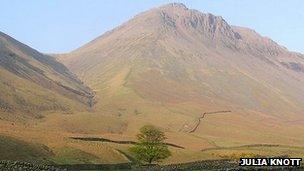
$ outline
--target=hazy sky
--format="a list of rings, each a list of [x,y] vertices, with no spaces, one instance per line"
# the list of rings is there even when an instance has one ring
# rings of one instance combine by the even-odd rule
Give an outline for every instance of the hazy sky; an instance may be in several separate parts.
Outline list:
[[[0,31],[5,33],[30,46],[42,52],[51,53],[57,53],[68,52],[79,47],[107,31],[117,26],[131,18],[138,13],[154,7],[171,2],[182,2],[189,8],[220,15],[230,24],[235,25],[249,27],[255,30],[263,35],[271,38],[291,50],[304,53],[304,0],[191,0],[187,1],[151,0],[0,0],[1,9],[0,12]]]

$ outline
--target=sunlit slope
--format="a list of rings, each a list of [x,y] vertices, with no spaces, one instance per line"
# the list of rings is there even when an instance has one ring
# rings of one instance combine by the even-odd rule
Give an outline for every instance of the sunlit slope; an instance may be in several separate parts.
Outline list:
[[[13,114],[26,113],[31,115],[35,115],[42,111],[53,110],[69,111],[72,109],[78,109],[85,108],[89,101],[90,93],[90,89],[83,85],[82,82],[63,65],[57,61],[52,57],[42,54],[35,50],[0,32],[0,103],[1,112],[7,113],[7,115]]]
[[[200,116],[204,111],[231,110],[231,114],[219,115],[206,118],[203,123],[194,134],[201,137],[215,141],[231,143],[244,142],[277,142],[281,139],[286,139],[285,144],[290,137],[295,137],[294,142],[301,144],[304,139],[296,136],[303,128],[300,123],[303,118],[304,100],[304,62],[303,55],[290,52],[273,41],[260,35],[249,29],[231,26],[221,17],[189,9],[181,4],[169,4],[141,13],[129,21],[99,37],[86,45],[68,54],[59,55],[59,59],[65,64],[96,92],[97,105],[93,108],[97,111],[114,115],[124,118],[129,124],[124,133],[134,133],[142,124],[151,123],[159,126],[169,131],[178,132],[185,122],[190,122]],[[295,127],[289,127],[291,123]],[[249,136],[254,133],[255,137]],[[237,130],[238,135],[234,134]]]

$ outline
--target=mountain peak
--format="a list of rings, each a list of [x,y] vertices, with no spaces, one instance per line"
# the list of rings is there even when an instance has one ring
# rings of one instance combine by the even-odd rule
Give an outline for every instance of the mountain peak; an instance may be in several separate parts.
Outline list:
[[[175,103],[190,102],[199,101],[203,103],[212,100],[212,104],[220,105],[224,103],[237,106],[243,106],[251,110],[262,111],[276,116],[279,112],[283,115],[291,110],[296,111],[299,101],[304,101],[304,93],[303,82],[299,81],[303,68],[299,61],[303,60],[286,51],[285,52],[276,44],[256,33],[247,29],[237,28],[229,25],[222,17],[189,9],[182,4],[167,4],[142,13],[119,27],[109,32],[83,47],[61,58],[64,63],[97,92],[95,97],[108,98],[111,104],[125,104],[132,101],[134,106],[144,101],[153,104],[160,102],[171,104]],[[286,95],[277,92],[286,92],[286,87],[292,87]],[[194,110],[189,105],[189,111]],[[290,109],[284,108],[290,105]],[[130,99],[125,100],[126,96]]]
[[[194,9],[190,9],[182,3],[170,3],[157,7],[153,8],[147,11],[141,13],[137,15],[130,21],[124,24],[132,25],[138,27],[144,28],[146,30],[153,30],[157,32],[160,32],[159,28],[163,29],[164,28],[173,28],[173,31],[178,29],[186,31],[186,30],[190,31],[189,29],[193,29],[192,31],[198,30],[197,31],[201,32],[197,34],[204,34],[213,37],[215,36],[213,34],[219,31],[223,32],[226,31],[233,32],[229,25],[221,16],[217,16],[210,13],[204,13],[200,11]],[[227,33],[232,35],[234,33]]]
[[[188,10],[188,9],[185,4],[181,3],[168,3],[170,4],[166,4],[159,7],[160,8],[172,8],[181,9]]]
[[[153,40],[153,42],[176,39],[182,41],[198,42],[211,47],[222,47],[230,50],[243,52],[277,55],[284,51],[281,47],[270,39],[267,39],[256,33],[251,31],[245,31],[248,29],[240,29],[230,25],[221,16],[217,16],[210,13],[204,13],[194,9],[190,9],[181,3],[169,3],[138,14],[134,18],[91,42],[85,48],[81,48],[82,50],[89,51],[92,49],[96,49],[96,47],[103,38],[108,37],[119,40],[128,39],[128,40],[133,39]]]
[[[165,5],[153,9],[144,14],[144,15],[151,20],[145,20],[146,21],[154,21],[150,19],[153,17],[156,22],[158,17],[160,22],[158,22],[152,26],[161,27],[161,28],[165,27],[166,33],[172,31],[178,34],[178,36],[186,36],[184,35],[195,37],[201,37],[201,39],[205,39],[208,43],[213,41],[217,41],[226,42],[225,44],[231,44],[227,41],[233,41],[233,45],[236,40],[241,38],[239,34],[235,33],[231,27],[221,16],[217,16],[209,13],[203,13],[197,10],[187,8],[184,4],[178,3],[173,3]]]

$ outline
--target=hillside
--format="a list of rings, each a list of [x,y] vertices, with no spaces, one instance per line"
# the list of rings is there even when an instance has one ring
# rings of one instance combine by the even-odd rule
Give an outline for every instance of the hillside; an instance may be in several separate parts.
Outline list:
[[[82,110],[89,106],[89,102],[92,95],[91,90],[87,87],[72,73],[63,65],[55,60],[53,57],[45,55],[23,44],[3,33],[0,33],[0,113],[2,113],[2,119],[11,119],[21,117],[40,117],[41,113],[45,111],[70,111],[73,109]]]
[[[132,155],[128,149],[136,143],[136,135],[140,127],[146,124],[152,124],[164,131],[173,156],[165,160],[161,164],[188,162],[210,159],[223,159],[241,156],[277,156],[304,157],[304,55],[290,51],[272,40],[248,28],[230,25],[221,17],[191,9],[182,4],[174,3],[154,8],[139,14],[130,20],[70,53],[51,56],[39,52],[2,33],[0,35],[0,150],[2,147],[2,159],[33,161],[62,164],[106,164],[133,162]],[[21,148],[14,151],[17,146]]]
[[[39,144],[32,144],[21,141],[13,138],[0,135],[0,151],[2,155],[0,156],[0,160],[17,160],[28,161],[40,163],[46,162],[44,161],[48,156],[52,156],[52,154],[48,149],[48,148]],[[15,150],[18,149],[17,151]]]
[[[270,39],[262,36],[250,29],[230,25],[221,17],[203,13],[188,8],[182,4],[173,3],[152,9],[137,15],[131,20],[108,32],[76,50],[68,54],[59,55],[58,58],[93,90],[96,94],[96,101],[95,110],[122,118],[127,121],[128,127],[124,130],[124,134],[133,135],[140,126],[146,123],[152,123],[168,131],[172,139],[195,148],[203,148],[195,140],[183,139],[176,140],[178,132],[191,125],[205,112],[228,110],[233,111],[228,114],[220,114],[207,116],[202,123],[192,135],[202,138],[201,142],[206,141],[210,144],[222,145],[252,143],[276,143],[289,144],[291,139],[294,144],[302,144],[304,140],[298,133],[303,130],[304,88],[304,55],[289,51]]]

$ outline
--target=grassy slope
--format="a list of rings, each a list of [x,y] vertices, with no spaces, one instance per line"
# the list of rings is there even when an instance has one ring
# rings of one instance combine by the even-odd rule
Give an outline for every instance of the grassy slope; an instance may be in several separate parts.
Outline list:
[[[19,117],[37,116],[38,118],[42,113],[43,111],[52,110],[58,110],[67,112],[73,110],[71,109],[83,110],[84,106],[85,105],[81,105],[70,99],[55,93],[51,90],[45,89],[34,83],[30,82],[27,80],[16,76],[4,70],[0,70],[1,79],[0,85],[1,89],[0,90],[0,98],[3,105],[2,111],[7,111],[6,116],[5,114],[6,119],[15,119]],[[13,115],[9,113],[16,113]],[[24,113],[28,113],[25,116]]]
[[[86,162],[103,163],[111,163],[115,162],[124,161],[124,157],[118,154],[115,155],[115,150],[111,148],[101,145],[99,146],[95,145],[85,144],[74,142],[68,139],[68,137],[73,135],[70,133],[65,133],[65,131],[52,128],[41,127],[34,122],[33,123],[21,124],[16,123],[12,124],[11,122],[1,121],[0,127],[1,127],[0,135],[8,136],[13,137],[18,140],[23,142],[30,142],[33,144],[43,144],[49,148],[53,155],[49,156],[46,156],[49,162],[64,163],[82,163]],[[28,157],[30,160],[32,154],[31,151],[25,151],[23,152],[25,160]],[[5,146],[10,146],[10,142],[5,141],[2,145],[1,149],[6,147]],[[15,156],[16,157],[3,156],[2,160],[3,159],[19,159]],[[11,151],[11,154],[18,153],[19,149],[16,151]],[[38,152],[42,153],[41,149],[37,149]],[[21,154],[23,149],[20,149]]]
[[[0,112],[7,112],[6,116],[10,116],[13,118],[20,117],[19,114],[25,117],[39,115],[43,113],[44,111],[55,110],[67,112],[67,111],[71,112],[74,109],[78,111],[85,110],[90,92],[89,88],[85,87],[77,77],[73,74],[61,63],[57,62],[55,58],[45,55],[0,32],[0,95]]]
[[[135,135],[139,127],[145,124],[154,124],[168,131],[169,140],[185,144],[196,149],[215,144],[220,146],[256,143],[275,143],[279,142],[283,144],[287,144],[292,143],[296,145],[302,144],[304,140],[302,136],[298,136],[303,129],[301,126],[301,122],[292,124],[273,116],[257,111],[242,108],[239,106],[228,105],[223,103],[211,104],[207,101],[203,100],[194,100],[183,102],[171,102],[153,101],[149,98],[155,95],[142,95],[138,93],[136,86],[132,82],[133,77],[131,69],[121,67],[115,72],[101,72],[100,79],[94,79],[88,80],[88,84],[96,91],[98,102],[94,109],[96,113],[100,112],[120,118],[127,122],[127,129],[124,130],[124,134],[131,136]],[[231,114],[208,116],[203,120],[202,124],[193,135],[187,135],[177,132],[185,122],[191,122],[202,113],[208,111],[225,110],[228,109],[232,110]],[[191,137],[196,137],[199,142],[207,140],[208,143],[198,143]],[[141,92],[150,93],[156,93],[147,88]],[[142,86],[149,86],[154,84],[147,84],[144,80]],[[171,94],[167,96],[172,99]],[[177,138],[182,136],[187,138]],[[293,136],[292,140],[288,136]],[[165,84],[159,84],[160,87]],[[165,95],[160,96],[162,99]]]
[[[104,137],[115,140],[135,140],[134,136],[118,133],[122,130],[117,129],[116,133],[108,133],[108,130],[111,125],[105,126],[109,120],[103,120],[108,117],[88,113],[69,115],[64,115],[65,119],[62,120],[62,123],[58,123],[59,114],[50,113],[44,119],[25,124],[10,124],[12,122],[0,121],[0,134],[15,137],[13,140],[19,142],[30,142],[30,146],[26,145],[18,146],[18,152],[11,150],[10,154],[14,156],[3,156],[3,159],[19,159],[18,154],[24,157],[20,160],[27,159],[40,158],[44,157],[45,161],[63,164],[90,163],[121,163],[129,161],[120,151],[122,151],[126,154],[132,156],[128,150],[130,145],[117,144],[113,143],[89,142],[69,139],[68,137]],[[212,144],[210,137],[198,137],[195,135],[189,135],[181,133],[177,134],[173,132],[166,132],[169,142],[185,146],[187,149],[170,148],[173,154],[173,156],[163,162],[163,164],[170,163],[196,161],[194,160],[210,159],[229,158],[244,155],[263,155],[267,156],[288,155],[295,157],[304,157],[304,147],[282,146],[240,146],[236,145],[230,141],[225,142],[220,140],[215,139],[216,145]],[[92,115],[87,118],[95,117],[95,121],[99,119],[99,126],[86,122],[86,124],[76,121],[80,118],[85,119],[86,115]],[[0,149],[6,149],[12,145],[12,140],[1,141],[3,148]],[[44,144],[47,148],[43,147],[35,144]],[[68,123],[65,125],[66,119],[69,119]],[[45,149],[47,149],[48,153],[45,153]],[[227,138],[222,139],[227,140]]]
[[[138,78],[132,66],[139,66],[135,63],[124,62],[114,61],[118,64],[109,63],[105,62],[101,64],[104,69],[99,72],[92,70],[88,70],[83,73],[87,84],[96,92],[97,102],[92,112],[98,115],[101,114],[118,118],[126,123],[126,129],[123,129],[122,134],[116,134],[121,132],[103,133],[97,130],[105,130],[106,125],[101,124],[98,126],[93,122],[89,125],[99,129],[93,130],[79,136],[98,136],[121,140],[134,140],[139,127],[145,124],[153,124],[158,126],[165,131],[169,142],[185,146],[186,150],[171,149],[174,155],[163,163],[183,162],[196,160],[220,158],[224,156],[228,157],[245,153],[263,154],[268,156],[280,154],[285,155],[289,153],[303,156],[303,151],[293,147],[279,148],[274,149],[261,147],[252,148],[226,149],[220,149],[212,151],[200,152],[201,149],[209,148],[239,146],[238,145],[262,143],[273,144],[288,144],[299,145],[303,144],[304,140],[302,136],[297,136],[304,130],[300,123],[291,124],[279,119],[275,116],[269,115],[263,112],[242,108],[240,106],[228,105],[220,101],[213,104],[209,101],[201,100],[174,101],[174,93],[168,94],[164,91],[158,92],[166,84],[161,80],[151,83],[144,78],[158,78],[158,73],[148,73],[153,75]],[[227,108],[233,110],[231,114],[221,115],[207,116],[199,127],[197,132],[190,134],[179,132],[178,131],[185,122],[191,122],[203,112],[218,110],[226,110]],[[121,150],[128,154],[128,146],[119,145],[108,143],[103,143],[103,145],[113,147]],[[221,73],[215,73],[218,80],[223,79]],[[179,85],[174,84],[171,88],[175,90],[179,89]],[[81,142],[84,146],[91,144],[101,144],[99,143],[93,143]],[[244,78],[246,82],[252,83],[252,79]],[[275,95],[271,93],[270,99],[276,99]],[[246,85],[243,85],[239,88],[245,89]],[[155,97],[161,100],[151,100]],[[164,99],[169,96],[169,101]],[[90,75],[90,77],[85,77],[85,75]],[[181,97],[177,93],[177,98]],[[209,75],[210,78],[215,75]],[[177,90],[183,92],[184,90]],[[266,92],[259,92],[262,94]]]
[[[27,142],[10,137],[0,135],[0,160],[16,160],[34,162],[38,163],[43,162],[49,162],[48,160],[52,157],[53,153],[45,146],[40,144],[32,143]]]

